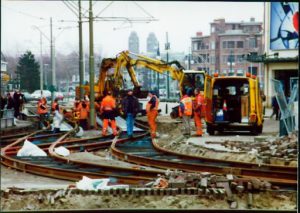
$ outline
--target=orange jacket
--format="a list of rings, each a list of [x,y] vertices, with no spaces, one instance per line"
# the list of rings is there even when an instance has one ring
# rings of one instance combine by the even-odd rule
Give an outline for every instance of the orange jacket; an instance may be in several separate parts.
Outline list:
[[[106,111],[110,111],[116,108],[116,102],[114,98],[112,96],[108,95],[104,98],[103,99],[101,103],[100,112]]]
[[[47,105],[47,101],[46,103],[45,99],[42,99],[38,101],[38,108],[37,113],[40,114],[46,114],[48,112]]]
[[[55,111],[56,107],[57,105],[58,107],[58,103],[57,102],[53,102],[51,108],[52,111]]]
[[[193,105],[192,98],[186,95],[184,96],[183,97],[180,102],[181,103],[179,109],[179,115],[182,116],[183,114],[187,116],[191,116],[192,115]],[[184,107],[181,107],[182,106]]]
[[[150,100],[149,102],[148,100],[146,107],[146,111],[147,113],[151,111],[156,110],[157,112],[159,104],[159,98],[158,100],[157,96],[153,95]],[[155,99],[155,104],[154,108],[151,109],[153,98]]]
[[[199,93],[195,98],[193,105],[193,108],[196,113],[198,113],[203,112],[204,104],[205,104],[205,100],[203,95]]]
[[[88,119],[88,114],[90,110],[89,105],[89,104],[81,102],[78,107],[79,113],[79,119]],[[84,107],[83,104],[87,105]]]

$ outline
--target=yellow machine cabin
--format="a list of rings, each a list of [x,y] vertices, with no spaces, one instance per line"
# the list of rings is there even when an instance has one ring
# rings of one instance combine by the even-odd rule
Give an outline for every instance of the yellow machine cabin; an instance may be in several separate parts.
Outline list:
[[[245,76],[219,76],[216,73],[213,77],[206,75],[205,82],[205,86],[206,112],[205,119],[207,126],[207,131],[210,135],[214,134],[215,130],[219,131],[230,130],[250,131],[254,134],[262,133],[263,125],[263,112],[262,101],[263,101],[259,85],[259,81],[255,76],[251,76],[248,72]]]

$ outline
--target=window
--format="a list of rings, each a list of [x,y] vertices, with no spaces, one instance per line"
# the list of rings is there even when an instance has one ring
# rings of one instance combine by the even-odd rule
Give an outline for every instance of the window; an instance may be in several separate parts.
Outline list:
[[[211,28],[211,32],[214,33],[215,31],[215,27],[213,25]]]
[[[193,45],[193,49],[195,50],[199,50],[197,49],[198,45],[197,42],[194,42]]]
[[[222,60],[223,58],[222,62],[224,63],[227,63],[229,58],[229,56],[227,55],[223,55]]]
[[[215,56],[211,56],[210,59],[211,64],[215,64]]]
[[[211,49],[215,49],[215,42],[213,40],[211,43]]]
[[[256,38],[249,38],[249,48],[256,48],[257,47],[257,43]]]
[[[234,41],[228,41],[227,48],[234,48],[235,44],[234,46]]]
[[[242,41],[237,41],[237,48],[244,48],[244,42]]]
[[[223,41],[222,44],[223,49],[227,48],[227,42],[225,41]]]

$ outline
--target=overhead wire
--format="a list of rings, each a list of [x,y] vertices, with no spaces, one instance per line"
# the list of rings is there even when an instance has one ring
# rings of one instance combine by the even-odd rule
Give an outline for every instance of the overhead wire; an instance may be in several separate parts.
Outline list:
[[[19,11],[6,6],[1,5],[3,6],[2,7],[6,8],[20,14],[33,18],[41,20],[46,20],[46,18],[40,17],[25,13],[26,12]]]

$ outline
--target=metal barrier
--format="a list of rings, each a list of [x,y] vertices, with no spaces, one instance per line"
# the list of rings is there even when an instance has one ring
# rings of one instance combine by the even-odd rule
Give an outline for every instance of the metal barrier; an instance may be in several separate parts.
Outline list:
[[[3,109],[5,110],[1,110],[1,128],[6,128],[14,126],[14,109]]]

